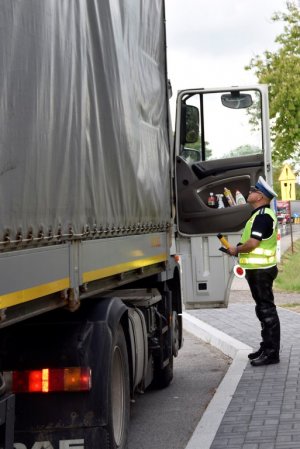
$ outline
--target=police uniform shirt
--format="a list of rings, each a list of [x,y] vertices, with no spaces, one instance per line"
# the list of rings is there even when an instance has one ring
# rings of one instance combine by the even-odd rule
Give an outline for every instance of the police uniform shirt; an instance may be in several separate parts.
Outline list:
[[[269,208],[270,207],[264,205],[254,210],[251,215],[255,214],[260,209],[260,213],[255,217],[251,230],[251,238],[254,238],[260,241],[268,238],[272,235],[273,231],[273,221],[272,217],[268,214],[264,212],[265,208]]]

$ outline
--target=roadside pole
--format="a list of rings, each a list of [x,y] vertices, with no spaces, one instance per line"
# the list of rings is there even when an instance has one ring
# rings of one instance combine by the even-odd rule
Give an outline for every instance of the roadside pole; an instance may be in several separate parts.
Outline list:
[[[291,217],[290,220],[290,227],[291,243],[291,249],[292,253],[294,252],[293,239],[293,227]]]
[[[277,263],[280,263],[281,259],[281,231],[282,230],[278,229],[277,236],[277,240],[276,255]]]

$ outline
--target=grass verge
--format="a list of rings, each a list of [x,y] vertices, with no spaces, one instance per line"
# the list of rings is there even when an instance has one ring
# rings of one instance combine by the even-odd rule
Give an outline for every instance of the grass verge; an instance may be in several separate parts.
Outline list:
[[[278,266],[279,272],[274,284],[275,289],[279,291],[300,292],[300,239],[294,243],[294,253],[290,250],[286,251],[282,257],[279,265]]]

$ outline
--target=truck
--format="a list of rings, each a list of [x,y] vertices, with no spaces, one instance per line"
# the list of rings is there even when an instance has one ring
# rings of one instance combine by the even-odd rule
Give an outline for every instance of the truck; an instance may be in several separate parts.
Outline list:
[[[233,243],[239,241],[241,230],[250,214],[249,204],[229,206],[224,199],[211,208],[206,202],[210,194],[222,197],[225,186],[234,195],[237,189],[245,196],[261,174],[271,183],[272,169],[268,123],[268,94],[266,86],[252,86],[182,90],[178,92],[174,135],[171,124],[169,104],[171,89],[167,74],[165,12],[163,0],[124,0],[118,3],[107,0],[7,0],[0,5],[0,280],[0,431],[1,447],[8,449],[126,448],[131,399],[149,387],[164,388],[172,381],[174,360],[182,345],[182,310],[200,307],[226,307],[235,262],[221,251],[217,233],[221,232]],[[255,129],[250,118],[252,113],[256,118]]]

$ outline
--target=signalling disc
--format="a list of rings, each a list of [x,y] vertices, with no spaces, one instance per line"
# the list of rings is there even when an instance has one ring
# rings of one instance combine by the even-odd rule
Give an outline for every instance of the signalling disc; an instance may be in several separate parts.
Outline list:
[[[245,277],[245,269],[243,268],[239,265],[235,265],[233,269],[233,271],[236,277],[241,278]]]

